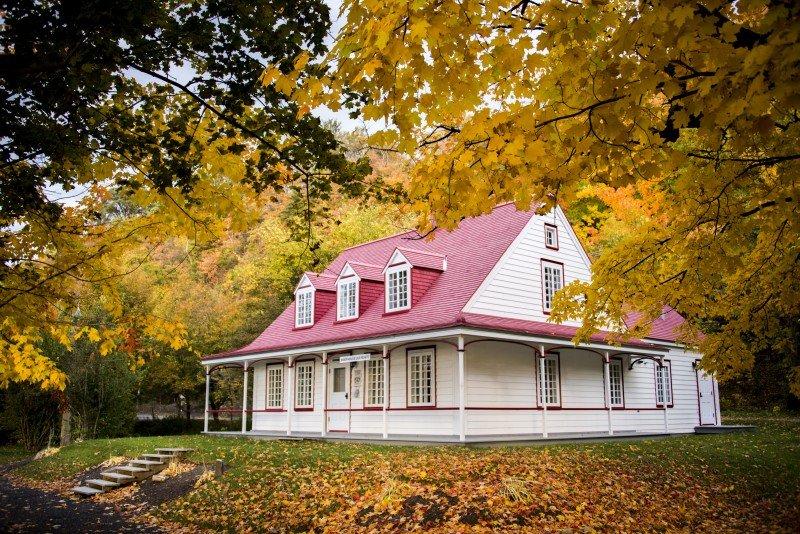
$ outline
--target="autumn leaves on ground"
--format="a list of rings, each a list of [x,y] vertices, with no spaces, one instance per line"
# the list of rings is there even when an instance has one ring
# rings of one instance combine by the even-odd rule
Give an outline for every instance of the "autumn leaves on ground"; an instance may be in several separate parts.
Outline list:
[[[191,460],[202,463],[222,458],[232,467],[222,478],[209,480],[187,495],[148,511],[158,521],[217,531],[274,531],[299,532],[404,531],[416,529],[443,532],[492,530],[497,531],[693,531],[796,532],[800,526],[798,506],[800,471],[800,423],[797,418],[771,418],[754,421],[759,427],[756,433],[716,436],[687,436],[656,440],[572,444],[546,447],[463,448],[459,447],[400,447],[314,442],[259,441],[195,436],[98,440],[70,446],[54,456],[29,464],[15,472],[22,479],[56,480],[70,478],[109,456],[129,455],[167,444],[195,447]]]

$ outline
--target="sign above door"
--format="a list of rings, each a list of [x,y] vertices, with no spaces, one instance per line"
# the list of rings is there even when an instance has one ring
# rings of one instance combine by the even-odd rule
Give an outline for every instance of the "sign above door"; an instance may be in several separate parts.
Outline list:
[[[371,359],[371,353],[361,353],[363,354],[358,354],[344,355],[338,358],[340,363],[347,363],[354,362],[367,361]]]

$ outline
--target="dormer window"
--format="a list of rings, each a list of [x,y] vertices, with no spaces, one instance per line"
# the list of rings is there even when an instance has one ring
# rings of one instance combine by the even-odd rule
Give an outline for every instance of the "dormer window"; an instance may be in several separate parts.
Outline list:
[[[313,325],[313,288],[304,288],[298,290],[296,293],[296,310],[295,327],[301,327]]]
[[[406,264],[390,267],[386,272],[386,311],[390,312],[402,310],[410,308],[410,267]]]
[[[558,228],[554,225],[549,224],[545,223],[544,227],[545,245],[548,249],[558,250],[559,247],[558,242]]]
[[[338,295],[337,320],[343,320],[358,318],[358,304],[359,300],[358,295],[358,280],[354,277],[339,281],[338,286]]]

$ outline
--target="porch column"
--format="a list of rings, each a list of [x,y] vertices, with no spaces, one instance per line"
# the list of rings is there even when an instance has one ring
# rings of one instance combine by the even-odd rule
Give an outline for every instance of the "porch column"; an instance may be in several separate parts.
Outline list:
[[[209,430],[209,415],[210,393],[210,367],[206,365],[205,370],[206,379],[205,392],[205,400],[204,423],[204,431],[206,434]]]
[[[664,382],[662,383],[663,405],[663,413],[664,433],[667,434],[669,433],[668,408],[667,396],[666,393],[670,383]],[[661,368],[665,367],[663,357],[658,360],[658,364]],[[662,377],[664,376],[662,373]]]
[[[287,436],[291,436],[292,428],[292,416],[294,409],[294,357],[290,356],[288,359],[287,386],[287,393],[288,397],[287,406]]]
[[[242,428],[241,430],[242,434],[246,433],[247,421],[248,393],[248,378],[249,362],[245,361],[243,369],[243,391],[242,414]]]
[[[383,439],[388,439],[388,419],[389,397],[389,357],[388,346],[384,344],[382,347],[383,381],[383,409],[382,414],[383,434],[382,432]]]
[[[464,340],[463,336],[459,335],[457,344],[458,364],[458,376],[459,398],[459,439],[461,443],[465,441],[466,428],[465,407],[465,355]]]
[[[327,435],[327,410],[328,388],[328,359],[327,352],[322,352],[322,359],[323,378],[322,383],[322,395],[323,399],[322,406],[322,425],[321,434],[323,438]]]
[[[547,404],[545,394],[545,380],[544,376],[545,372],[545,349],[543,345],[540,345],[540,352],[539,357],[540,363],[539,367],[540,387],[540,394],[539,398],[542,405],[542,434],[544,438],[548,438],[547,425]]]
[[[605,391],[605,398],[607,410],[608,426],[608,434],[613,435],[612,413],[612,409],[610,385],[610,354],[606,350],[604,358],[604,369]]]

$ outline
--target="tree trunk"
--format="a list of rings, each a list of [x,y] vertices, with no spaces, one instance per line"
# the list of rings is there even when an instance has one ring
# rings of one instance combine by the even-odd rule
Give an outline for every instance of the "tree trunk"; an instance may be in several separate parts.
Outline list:
[[[185,403],[185,414],[187,423],[191,423],[191,406],[187,395]]]
[[[71,409],[68,407],[62,411],[61,416],[60,441],[60,446],[65,446],[70,444],[72,439],[71,424]]]

